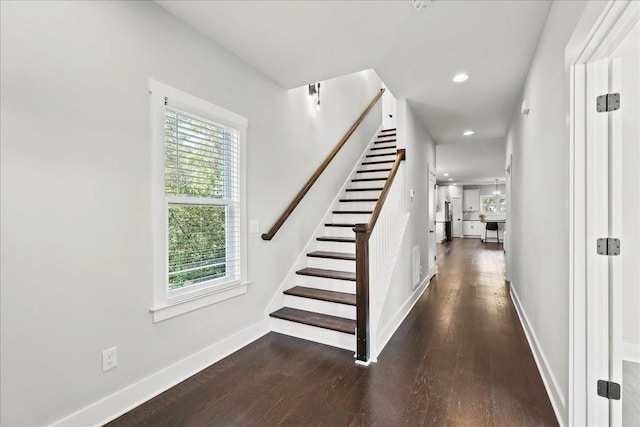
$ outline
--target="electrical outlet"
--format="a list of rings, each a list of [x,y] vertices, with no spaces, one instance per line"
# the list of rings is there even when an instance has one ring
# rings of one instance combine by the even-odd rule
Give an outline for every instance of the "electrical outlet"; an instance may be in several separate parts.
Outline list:
[[[103,372],[113,369],[118,365],[117,356],[117,347],[113,347],[102,351],[102,358]]]

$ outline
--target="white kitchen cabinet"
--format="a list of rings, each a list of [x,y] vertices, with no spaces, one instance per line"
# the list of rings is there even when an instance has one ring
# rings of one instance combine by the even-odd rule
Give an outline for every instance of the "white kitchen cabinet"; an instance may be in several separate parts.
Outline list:
[[[463,205],[465,211],[480,211],[480,190],[476,189],[470,189],[468,190],[464,190],[464,200]]]
[[[448,201],[450,201],[454,198],[461,198],[462,196],[462,188],[461,186],[453,185],[449,185],[448,188],[449,196]]]
[[[463,235],[466,237],[473,237],[480,238],[482,231],[482,225],[481,221],[467,220],[463,222]]]

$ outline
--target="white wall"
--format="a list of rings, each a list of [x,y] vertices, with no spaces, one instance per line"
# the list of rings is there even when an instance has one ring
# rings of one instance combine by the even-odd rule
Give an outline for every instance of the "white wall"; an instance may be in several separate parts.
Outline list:
[[[512,251],[511,285],[521,309],[527,331],[534,342],[535,349],[553,403],[564,425],[567,421],[567,403],[569,384],[569,148],[566,120],[568,109],[568,82],[564,73],[564,59],[565,47],[586,5],[585,1],[553,2],[524,87],[522,99],[527,99],[530,106],[529,116],[521,116],[519,104],[514,113],[507,139],[506,159],[513,153],[513,160],[510,215],[507,222]]]
[[[405,211],[410,215],[401,246],[398,263],[395,268],[379,324],[381,324],[379,342],[384,343],[398,323],[403,317],[425,288],[425,280],[428,274],[428,257],[435,256],[435,245],[428,248],[428,184],[429,178],[427,165],[435,165],[435,144],[425,128],[416,116],[406,99],[397,100],[398,138],[398,148],[406,148],[405,172],[403,185],[404,189],[403,195]],[[421,286],[414,290],[412,286],[412,251],[415,246],[420,246],[420,260],[422,267],[420,279]],[[409,196],[409,189],[414,189],[416,196],[412,201]]]
[[[273,241],[264,243],[256,233],[249,236],[249,291],[245,295],[156,324],[151,322],[152,278],[150,220],[150,113],[147,79],[152,78],[248,117],[248,218],[258,220],[264,232],[381,87],[374,72],[363,72],[322,83],[322,111],[311,110],[305,88],[286,91],[228,52],[194,32],[152,2],[1,2],[1,162],[2,183],[1,420],[2,425],[44,425],[62,418],[206,348],[264,319],[269,300],[380,122],[379,105]],[[106,373],[101,372],[101,350],[118,345],[118,368]]]

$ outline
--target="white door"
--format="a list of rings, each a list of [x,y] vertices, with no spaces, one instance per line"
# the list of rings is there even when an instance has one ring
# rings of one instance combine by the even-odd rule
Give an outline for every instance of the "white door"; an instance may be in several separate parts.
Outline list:
[[[436,220],[435,215],[436,211],[437,197],[436,177],[432,170],[432,166],[429,164],[429,181],[428,188],[429,206],[427,223],[428,227],[428,246],[429,250],[428,255],[429,275],[436,275]]]
[[[638,22],[608,57],[591,62],[586,66],[587,144],[586,148],[587,166],[587,248],[601,238],[620,238],[620,255],[597,254],[596,249],[587,252],[587,420],[590,425],[640,425],[640,324],[640,167],[640,28]],[[597,97],[607,94],[620,94],[620,108],[613,111],[597,112]],[[598,381],[609,381],[620,386],[620,397],[608,399],[599,395]]]
[[[640,223],[640,25],[637,21],[634,27],[613,52],[609,61],[610,77],[610,92],[621,94],[621,109],[609,114],[609,149],[611,154],[609,174],[610,185],[609,196],[610,230],[609,235],[613,237],[620,236],[622,248],[621,256],[611,257],[610,276],[610,348],[610,379],[622,385],[621,400],[610,400],[610,425],[640,425]]]
[[[452,198],[451,207],[452,205],[452,237],[456,237],[458,238],[462,237],[462,221],[463,217],[462,212],[462,201],[460,197],[456,198]]]

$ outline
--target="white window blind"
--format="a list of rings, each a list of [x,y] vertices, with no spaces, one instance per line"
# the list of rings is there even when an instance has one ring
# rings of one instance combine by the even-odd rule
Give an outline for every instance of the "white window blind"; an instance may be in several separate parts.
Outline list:
[[[167,215],[168,290],[172,291],[217,283],[240,281],[240,230],[238,130],[181,110],[172,106],[170,100],[166,100],[164,115],[165,153],[165,192]]]

